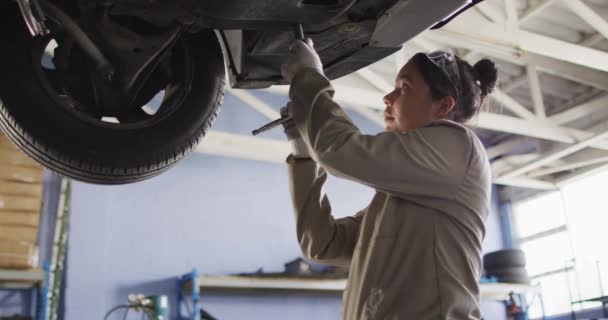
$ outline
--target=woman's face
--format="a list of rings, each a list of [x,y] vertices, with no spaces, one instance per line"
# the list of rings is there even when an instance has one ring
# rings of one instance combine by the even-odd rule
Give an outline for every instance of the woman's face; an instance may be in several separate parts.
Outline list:
[[[395,80],[395,89],[384,97],[385,110],[384,115],[385,131],[405,132],[422,127],[435,120],[440,119],[447,118],[448,113],[452,110],[455,100],[451,97],[445,97],[437,101],[433,101],[431,96],[430,89],[413,61],[411,59],[400,71]]]

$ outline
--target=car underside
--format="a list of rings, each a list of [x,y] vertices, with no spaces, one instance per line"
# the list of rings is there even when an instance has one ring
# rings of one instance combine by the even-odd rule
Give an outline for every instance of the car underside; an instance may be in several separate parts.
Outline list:
[[[7,44],[0,54],[0,126],[13,142],[33,158],[54,171],[84,181],[107,184],[128,183],[152,177],[171,167],[197,145],[213,122],[222,103],[226,65],[230,87],[247,89],[286,84],[279,71],[290,44],[301,30],[313,41],[323,63],[325,74],[331,79],[341,77],[382,59],[400,49],[401,45],[424,30],[441,25],[481,0],[269,0],[263,1],[217,0],[4,0],[0,2],[0,33]]]

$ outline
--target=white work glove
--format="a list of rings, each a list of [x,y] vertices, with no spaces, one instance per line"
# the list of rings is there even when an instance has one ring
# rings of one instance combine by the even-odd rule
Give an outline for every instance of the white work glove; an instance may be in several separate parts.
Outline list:
[[[306,43],[300,40],[296,40],[289,46],[289,54],[287,58],[281,66],[281,73],[286,80],[291,84],[295,76],[300,72],[306,69],[311,68],[316,70],[323,75],[323,65],[318,55],[314,49],[313,43],[310,38],[306,38]]]
[[[282,117],[290,117],[290,119],[283,124],[284,132],[292,146],[292,153],[293,157],[297,159],[310,158],[310,155],[308,149],[299,132],[293,119],[292,114],[290,108],[293,107],[293,103],[291,101],[287,106],[282,108],[280,112]]]

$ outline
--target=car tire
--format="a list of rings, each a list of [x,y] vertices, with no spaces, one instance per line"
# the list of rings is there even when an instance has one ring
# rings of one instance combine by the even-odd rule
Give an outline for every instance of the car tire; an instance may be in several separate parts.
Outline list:
[[[213,30],[204,30],[195,34],[182,34],[178,40],[191,59],[191,83],[186,88],[178,107],[169,115],[147,127],[137,128],[103,125],[88,122],[60,108],[45,89],[34,67],[36,62],[32,57],[32,50],[37,38],[30,36],[14,3],[4,2],[0,7],[0,33],[4,44],[0,52],[0,127],[13,142],[28,155],[46,167],[60,174],[82,181],[99,184],[123,184],[142,180],[158,175],[174,165],[196,147],[216,118],[224,96],[225,73],[223,55],[217,38]]]
[[[483,259],[484,269],[489,270],[498,268],[521,267],[525,267],[526,263],[525,254],[522,250],[514,249],[509,249],[489,253],[484,255]]]
[[[504,268],[486,269],[484,273],[488,276],[502,277],[505,276],[523,276],[527,277],[528,275],[527,270],[523,267],[502,267]]]

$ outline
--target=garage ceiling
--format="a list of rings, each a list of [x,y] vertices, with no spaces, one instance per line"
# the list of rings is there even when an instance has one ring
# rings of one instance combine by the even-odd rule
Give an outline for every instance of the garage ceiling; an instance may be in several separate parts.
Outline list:
[[[356,73],[334,81],[338,100],[382,127],[383,95],[393,89],[393,79],[399,69],[415,52],[449,48],[473,64],[486,56],[498,64],[500,81],[499,88],[493,95],[489,110],[484,110],[472,124],[487,146],[493,169],[494,183],[504,185],[503,197],[515,198],[541,190],[550,190],[608,167],[608,0],[487,0],[457,18],[440,30],[429,30],[407,43],[400,52]],[[208,139],[204,148],[226,148],[226,144],[244,143],[251,148],[259,147],[280,152],[288,150],[286,145],[257,138],[251,140],[223,134],[220,140]],[[250,92],[233,90],[232,93],[269,118],[278,117],[277,111],[255,98]],[[271,87],[268,91],[285,94],[287,87]],[[275,155],[267,153],[260,160],[274,159]]]

